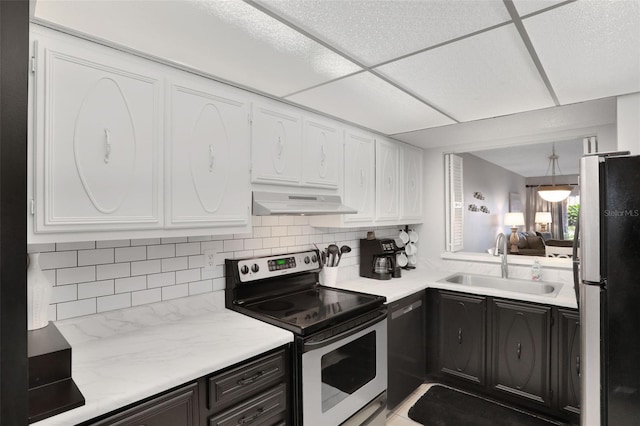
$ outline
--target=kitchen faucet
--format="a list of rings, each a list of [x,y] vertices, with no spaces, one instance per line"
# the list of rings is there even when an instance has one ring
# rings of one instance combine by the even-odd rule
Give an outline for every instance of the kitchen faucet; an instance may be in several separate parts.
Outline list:
[[[508,245],[507,238],[504,233],[499,233],[496,238],[494,251],[493,253],[494,257],[499,255],[499,245],[502,240],[502,247],[501,268],[501,272],[502,278],[508,278],[508,270],[507,255]]]

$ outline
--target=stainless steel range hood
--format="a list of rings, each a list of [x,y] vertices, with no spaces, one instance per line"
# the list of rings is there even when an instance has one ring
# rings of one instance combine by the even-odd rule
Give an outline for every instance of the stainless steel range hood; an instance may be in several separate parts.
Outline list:
[[[253,215],[257,216],[278,215],[321,215],[344,214],[354,214],[358,211],[342,204],[340,196],[335,195],[294,194],[271,192],[259,192],[253,191]]]

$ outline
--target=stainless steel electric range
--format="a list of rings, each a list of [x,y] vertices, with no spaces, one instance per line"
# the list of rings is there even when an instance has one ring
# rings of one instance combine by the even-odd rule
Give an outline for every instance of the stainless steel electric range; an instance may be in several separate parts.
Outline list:
[[[387,329],[385,297],[321,286],[318,282],[320,268],[318,251],[309,251],[269,256],[226,260],[226,307],[293,332],[295,336],[293,353],[293,424],[308,426],[324,426],[358,424],[384,424],[386,400],[387,372]]]

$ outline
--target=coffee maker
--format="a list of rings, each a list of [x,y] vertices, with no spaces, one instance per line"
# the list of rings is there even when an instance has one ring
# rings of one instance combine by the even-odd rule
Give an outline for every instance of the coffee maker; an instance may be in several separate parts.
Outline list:
[[[399,278],[401,275],[401,270],[396,261],[396,254],[399,250],[393,238],[386,239],[360,239],[360,276],[370,278],[382,280],[387,280],[393,278]]]

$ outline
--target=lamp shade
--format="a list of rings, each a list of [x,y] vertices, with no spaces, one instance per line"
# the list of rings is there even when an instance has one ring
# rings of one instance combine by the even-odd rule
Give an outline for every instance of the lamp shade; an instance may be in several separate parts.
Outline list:
[[[546,201],[553,202],[557,202],[565,200],[570,194],[572,190],[572,187],[567,185],[553,185],[549,186],[540,186],[538,189],[538,195]]]
[[[516,227],[525,224],[524,220],[524,216],[522,212],[510,212],[505,214],[504,224],[511,227]]]
[[[552,223],[552,217],[550,212],[536,212],[535,217],[535,223],[542,223],[546,224],[548,223]]]

